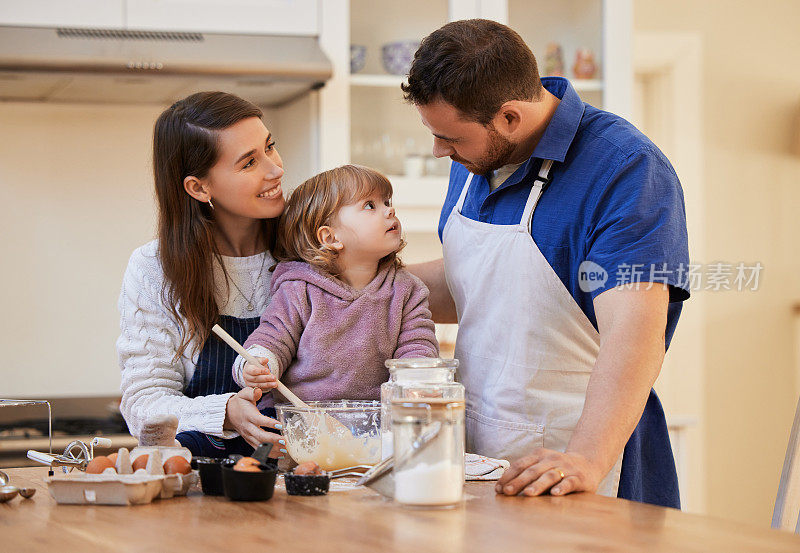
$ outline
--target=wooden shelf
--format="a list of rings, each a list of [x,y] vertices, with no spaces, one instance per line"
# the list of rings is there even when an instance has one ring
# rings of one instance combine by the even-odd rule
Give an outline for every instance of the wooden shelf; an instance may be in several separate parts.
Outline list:
[[[376,74],[354,74],[350,76],[350,86],[399,88],[401,84],[405,82],[405,75]],[[590,92],[603,90],[603,82],[599,79],[572,79],[570,80],[577,92]]]
[[[386,175],[394,187],[393,205],[398,208],[432,208],[441,209],[449,182],[449,177],[443,176],[426,176],[416,177],[393,175]]]
[[[399,88],[401,84],[405,82],[405,76],[401,75],[381,74],[352,74],[350,77],[350,84],[353,86],[376,87],[384,87]]]
[[[577,92],[588,92],[603,91],[603,84],[602,80],[598,79],[571,79],[570,81]]]

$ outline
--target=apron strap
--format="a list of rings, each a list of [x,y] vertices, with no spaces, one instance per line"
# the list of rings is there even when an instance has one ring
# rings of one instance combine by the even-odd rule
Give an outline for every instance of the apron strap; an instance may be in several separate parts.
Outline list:
[[[541,196],[543,189],[550,181],[550,173],[554,160],[544,159],[540,168],[537,179],[532,186],[523,214],[520,224],[525,224],[530,235],[533,212]]]
[[[466,195],[468,191],[474,175],[470,173],[464,185],[458,200],[455,206],[456,211],[460,213],[462,209],[465,199]]]

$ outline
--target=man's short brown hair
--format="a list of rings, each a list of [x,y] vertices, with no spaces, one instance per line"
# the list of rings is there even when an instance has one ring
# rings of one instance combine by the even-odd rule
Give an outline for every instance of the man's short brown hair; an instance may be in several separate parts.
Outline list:
[[[535,57],[518,33],[506,26],[491,20],[473,19],[448,23],[426,37],[416,52],[408,77],[408,84],[403,84],[402,89],[406,100],[416,105],[423,105],[442,100],[458,109],[469,119],[485,125],[489,124],[504,103],[511,100],[531,101],[541,97],[542,86]]]

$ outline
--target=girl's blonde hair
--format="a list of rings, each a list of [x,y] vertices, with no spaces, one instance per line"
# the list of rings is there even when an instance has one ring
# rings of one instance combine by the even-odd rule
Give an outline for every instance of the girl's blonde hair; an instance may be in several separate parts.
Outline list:
[[[384,198],[391,199],[393,192],[391,184],[386,177],[377,171],[366,167],[354,165],[346,165],[320,173],[301,184],[291,195],[287,201],[278,226],[278,236],[274,256],[278,261],[304,261],[335,275],[340,274],[336,264],[338,252],[332,248],[324,246],[318,238],[317,232],[319,228],[332,224],[336,215],[341,207],[352,204],[376,192]],[[379,268],[393,263],[397,269],[403,265],[396,254],[407,244],[402,240],[399,249],[380,259]]]

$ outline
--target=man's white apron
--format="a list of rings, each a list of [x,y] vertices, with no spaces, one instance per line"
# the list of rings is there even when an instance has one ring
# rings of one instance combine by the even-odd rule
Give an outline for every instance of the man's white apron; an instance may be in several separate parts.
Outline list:
[[[466,408],[467,451],[492,457],[514,459],[531,453],[539,446],[564,452],[581,414],[589,379],[599,352],[599,334],[578,305],[532,239],[530,226],[533,213],[553,163],[545,159],[537,179],[532,188],[519,224],[498,225],[470,220],[460,213],[473,178],[470,174],[443,230],[444,265],[448,285],[457,309],[459,324],[455,355],[460,361],[459,378],[466,388]],[[622,456],[601,483],[598,494],[617,496]]]

